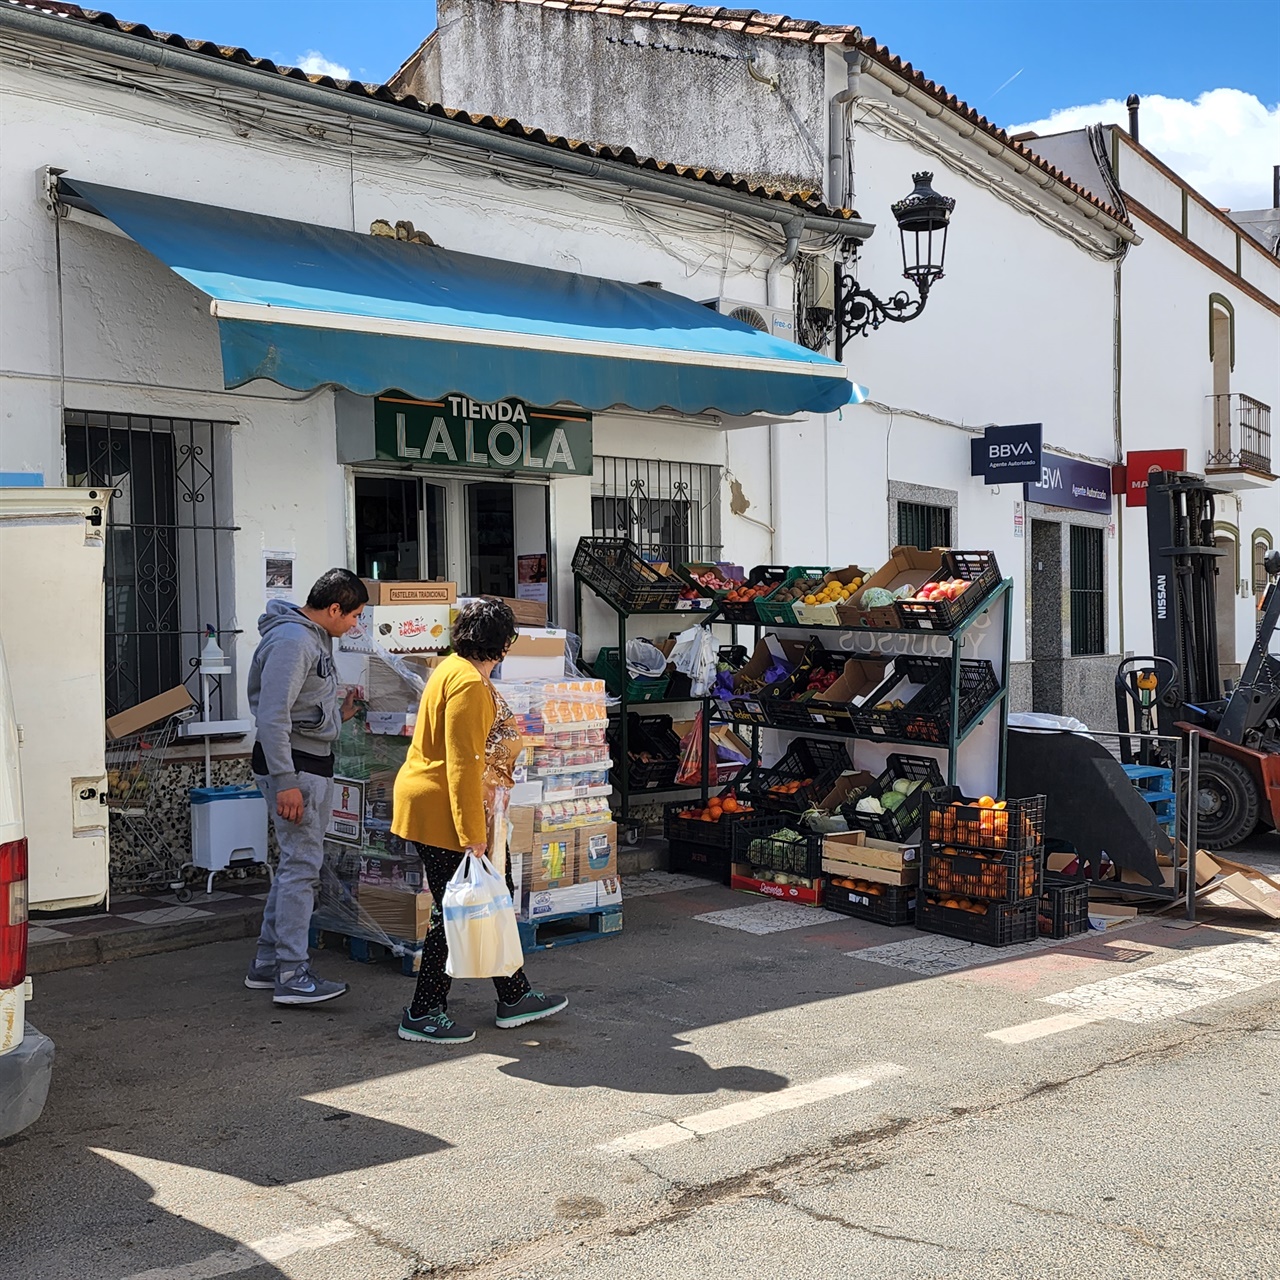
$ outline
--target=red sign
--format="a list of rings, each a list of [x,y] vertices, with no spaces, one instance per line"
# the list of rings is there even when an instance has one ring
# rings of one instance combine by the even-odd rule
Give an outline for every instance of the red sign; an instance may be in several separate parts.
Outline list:
[[[1186,470],[1186,449],[1164,449],[1130,452],[1126,459],[1126,482],[1125,486],[1126,507],[1147,506],[1148,475],[1154,471],[1180,472]]]

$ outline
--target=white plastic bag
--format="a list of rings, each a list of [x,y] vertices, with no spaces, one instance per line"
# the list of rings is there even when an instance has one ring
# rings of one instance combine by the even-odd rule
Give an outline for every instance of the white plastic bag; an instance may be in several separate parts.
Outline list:
[[[446,887],[441,906],[448,952],[445,972],[456,978],[510,977],[522,966],[523,955],[511,896],[504,879],[496,873],[488,858],[466,854]]]

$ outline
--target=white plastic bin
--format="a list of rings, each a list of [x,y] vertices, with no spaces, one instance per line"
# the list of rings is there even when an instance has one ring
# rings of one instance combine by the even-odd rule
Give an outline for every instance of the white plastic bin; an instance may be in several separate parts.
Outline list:
[[[225,786],[193,788],[190,792],[192,823],[192,862],[195,867],[211,872],[221,871],[234,863],[266,863],[268,816],[265,798],[255,786],[230,785]]]

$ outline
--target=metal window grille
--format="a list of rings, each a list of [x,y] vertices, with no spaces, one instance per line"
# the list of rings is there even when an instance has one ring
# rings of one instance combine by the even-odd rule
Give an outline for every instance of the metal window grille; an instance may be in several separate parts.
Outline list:
[[[950,547],[952,543],[952,514],[950,508],[921,503],[898,501],[897,508],[898,544],[928,550],[937,547]]]
[[[720,522],[721,467],[712,465],[604,456],[595,457],[592,505],[593,533],[598,536],[626,536],[638,544],[646,558],[674,563],[717,560],[721,557]]]
[[[222,648],[236,632],[223,625],[233,612],[232,537],[236,527],[230,522],[228,423],[67,410],[65,420],[68,485],[111,489],[105,556],[105,629],[106,711],[109,716],[183,683],[199,698],[198,657],[207,624],[216,628]],[[226,719],[230,710],[219,680],[212,691],[211,716]]]
[[[1071,652],[1073,656],[1105,654],[1104,570],[1103,530],[1091,527],[1070,526],[1070,612]]]

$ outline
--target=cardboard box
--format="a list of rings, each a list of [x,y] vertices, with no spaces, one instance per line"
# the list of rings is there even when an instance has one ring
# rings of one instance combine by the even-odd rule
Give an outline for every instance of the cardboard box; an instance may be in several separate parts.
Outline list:
[[[384,736],[397,736],[412,737],[415,731],[417,718],[417,708],[412,711],[390,712],[367,711],[365,721],[366,732]]]
[[[369,593],[369,606],[440,604],[453,604],[457,598],[456,583],[446,581],[428,582],[416,582],[389,580],[375,580],[361,579]]]
[[[839,626],[838,605],[834,603],[827,603],[816,605],[807,605],[802,602],[794,605],[796,617],[803,625],[832,626]],[[857,578],[866,578],[869,572],[857,566],[847,566],[841,569],[834,569],[825,574],[822,579],[823,586],[833,583],[846,584]],[[850,598],[855,598],[859,592],[853,592]]]
[[[809,706],[816,723],[825,727],[837,729],[848,729],[852,727],[852,708],[860,708],[885,680],[892,669],[892,659],[859,658],[846,661],[840,676],[827,690],[810,700]]]
[[[1091,901],[1089,905],[1089,917],[1090,927],[1096,930],[1103,930],[1119,926],[1133,920],[1137,915],[1137,908],[1114,903],[1103,903]]]
[[[518,914],[521,919],[531,921],[559,916],[589,914],[609,907],[620,906],[622,902],[621,882],[615,877],[602,880],[546,889],[528,889],[522,894]]]
[[[535,811],[533,805],[511,804],[507,810],[508,830],[508,852],[514,856],[532,853],[534,842],[534,827]]]
[[[1280,919],[1280,890],[1266,877],[1259,875],[1247,875],[1241,871],[1235,871],[1225,877],[1218,887],[1228,892],[1244,905],[1272,918]]]
[[[383,932],[393,938],[411,941],[420,941],[429,929],[432,898],[430,892],[417,892],[404,888],[384,888],[362,883],[358,889],[357,900],[361,917],[367,917]]]
[[[618,877],[617,859],[618,845],[616,823],[610,822],[579,828],[576,833],[576,879],[580,883]]]
[[[357,863],[357,881],[359,885],[403,892],[425,889],[424,869],[420,858],[415,855],[365,849],[360,852]]]
[[[896,609],[892,605],[869,609],[862,608],[860,602],[864,592],[873,587],[880,587],[893,592],[908,584],[916,588],[941,570],[943,552],[938,547],[925,552],[914,547],[896,546],[892,552],[888,562],[863,582],[862,588],[854,595],[857,602],[839,606],[838,610],[840,621],[846,625],[883,629],[888,628],[897,629],[901,625]]]
[[[195,702],[185,686],[179,685],[106,720],[106,735],[108,739],[117,739],[133,734],[194,706]]]
[[[376,647],[398,655],[421,654],[442,651],[450,645],[452,606],[444,604],[370,606],[365,608],[356,627],[339,639],[339,650],[348,653],[371,653]]]
[[[332,791],[332,806],[324,839],[353,847],[361,847],[364,838],[365,783],[360,780],[334,776]]]
[[[563,681],[565,677],[565,657],[567,633],[562,629],[536,629],[520,627],[514,643],[494,677],[506,681],[531,680]]]
[[[830,791],[816,807],[829,813],[834,812],[860,791],[875,784],[878,775],[865,771],[848,771],[840,776]],[[859,831],[858,835],[865,834]]]
[[[750,865],[742,863],[733,863],[729,887],[736,890],[808,906],[820,906],[825,885],[822,879],[813,879],[811,888],[793,884],[784,885],[756,878]]]
[[[518,627],[545,628],[547,623],[547,603],[543,600],[498,597],[512,609]]]
[[[520,880],[522,892],[534,891],[571,885],[576,881],[576,832],[570,830],[552,835],[535,835],[530,854],[512,855],[513,866],[517,856],[523,865]]]

